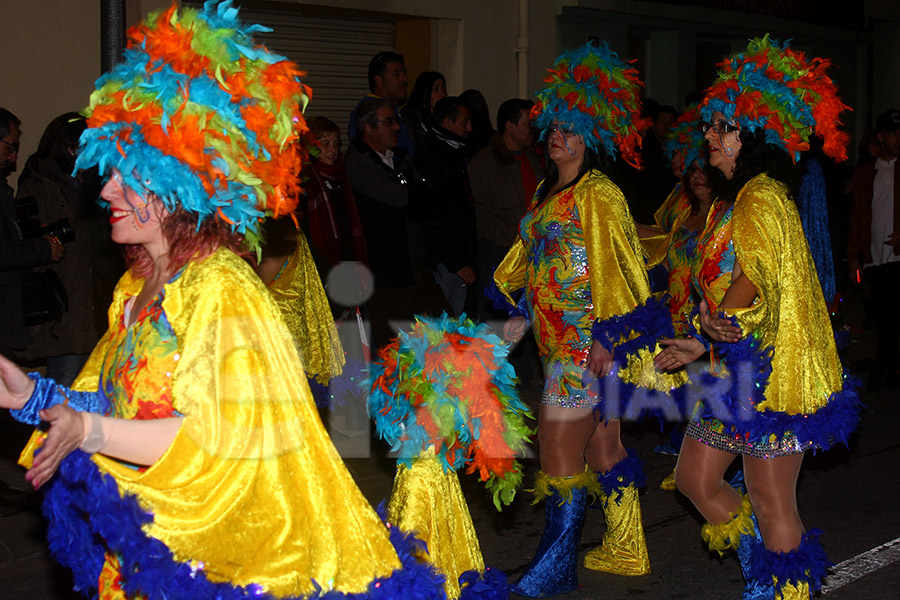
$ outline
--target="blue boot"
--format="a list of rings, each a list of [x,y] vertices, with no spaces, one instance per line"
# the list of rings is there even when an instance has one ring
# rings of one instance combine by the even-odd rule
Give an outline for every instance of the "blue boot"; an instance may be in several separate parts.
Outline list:
[[[774,588],[771,580],[754,579],[751,575],[751,557],[755,547],[764,547],[756,516],[751,509],[750,516],[752,524],[752,531],[747,533],[741,532],[739,543],[736,550],[740,563],[742,574],[745,581],[745,588],[742,594],[742,600],[770,600],[774,598]],[[742,471],[738,470],[729,482],[742,495],[742,499],[747,498],[747,494]]]
[[[584,521],[588,494],[594,492],[588,487],[595,479],[592,472],[587,471],[580,475],[565,477],[549,477],[539,471],[536,483],[537,501],[545,498],[545,527],[536,553],[529,566],[520,578],[513,583],[511,591],[516,594],[533,598],[541,598],[566,593],[574,590],[578,587],[577,570],[577,557]]]

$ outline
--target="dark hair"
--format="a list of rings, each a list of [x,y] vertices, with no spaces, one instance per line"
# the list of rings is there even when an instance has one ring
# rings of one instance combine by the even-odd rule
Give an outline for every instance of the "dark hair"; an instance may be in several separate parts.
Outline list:
[[[679,117],[679,111],[674,107],[670,105],[662,105],[657,109],[656,113],[653,118],[655,123],[661,113],[662,114],[664,113]]]
[[[383,77],[387,69],[388,63],[395,62],[404,63],[404,55],[391,51],[382,51],[373,56],[369,63],[368,70],[368,81],[370,91],[374,92],[375,88],[375,76]]]
[[[47,126],[42,135],[35,153],[30,156],[26,162],[26,168],[35,168],[37,162],[50,157],[60,166],[64,173],[70,174],[75,164],[74,149],[78,147],[80,136],[87,126],[85,117],[77,113],[69,112],[54,118]]]
[[[505,126],[507,122],[517,125],[524,110],[526,117],[535,103],[532,100],[515,98],[504,101],[500,106],[497,115],[497,131],[502,135],[505,131]]]
[[[559,191],[573,186],[588,173],[594,169],[608,176],[611,171],[611,164],[608,157],[602,148],[596,151],[585,145],[585,152],[581,166],[575,178]],[[548,164],[543,184],[540,189],[537,203],[541,204],[549,197],[550,189],[558,182],[559,174],[556,164],[551,159]],[[549,157],[549,148],[546,153]]]
[[[13,126],[20,128],[21,122],[19,118],[11,112],[4,108],[0,108],[0,139],[7,137],[10,133]]]
[[[452,96],[447,96],[438,101],[435,106],[433,114],[433,123],[440,126],[443,121],[447,119],[454,121],[457,119],[460,113],[460,108],[466,105],[458,97]]]
[[[312,136],[317,138],[332,133],[337,133],[340,137],[341,131],[339,126],[329,119],[325,117],[318,116],[307,119],[307,125]]]
[[[426,124],[430,124],[431,120],[431,100],[432,88],[437,80],[443,80],[446,84],[446,78],[440,73],[436,71],[430,71],[420,74],[417,78],[407,101],[407,108],[418,111]]]
[[[365,126],[367,125],[373,129],[377,128],[377,111],[383,107],[389,107],[393,112],[394,108],[390,101],[379,98],[366,98],[356,107],[355,120],[356,130],[358,139],[362,139],[365,133]]]
[[[734,173],[731,179],[727,179],[719,169],[711,169],[711,186],[714,193],[714,197],[733,202],[744,185],[753,178],[763,173],[787,186],[789,195],[792,199],[799,183],[800,174],[787,152],[765,141],[765,129],[761,127],[754,132],[743,130],[739,133],[741,146],[735,162]]]
[[[491,129],[489,110],[486,100],[481,92],[475,89],[468,89],[459,95],[459,101],[469,109],[471,115],[473,128],[487,129]]]
[[[682,185],[682,189],[687,197],[691,208],[690,215],[696,215],[699,211],[700,205],[700,201],[693,191],[690,181],[690,175],[692,171],[697,170],[704,172],[707,176],[707,180],[711,183],[713,179],[713,171],[719,171],[710,167],[707,162],[702,168],[693,162],[690,167],[684,170],[681,180]]]

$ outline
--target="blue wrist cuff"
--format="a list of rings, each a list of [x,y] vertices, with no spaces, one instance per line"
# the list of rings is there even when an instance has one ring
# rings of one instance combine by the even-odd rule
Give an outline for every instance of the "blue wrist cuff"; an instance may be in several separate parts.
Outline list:
[[[56,383],[53,379],[44,377],[36,373],[28,373],[28,377],[35,381],[35,388],[30,398],[22,409],[10,411],[11,416],[18,421],[32,425],[38,425],[42,421],[39,415],[40,411],[58,404],[63,403],[80,412],[92,412],[104,415],[109,413],[109,403],[106,397],[99,392],[88,392],[76,391]]]

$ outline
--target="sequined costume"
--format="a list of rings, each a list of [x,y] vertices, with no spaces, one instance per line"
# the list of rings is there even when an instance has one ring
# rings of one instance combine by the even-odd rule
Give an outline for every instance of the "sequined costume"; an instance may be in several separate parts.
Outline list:
[[[524,297],[543,363],[545,376],[542,404],[567,407],[593,407],[598,401],[598,388],[582,381],[592,340],[592,326],[595,321],[606,322],[645,306],[650,294],[642,250],[623,194],[605,175],[593,170],[575,184],[530,209],[520,223],[519,237],[495,273],[496,286],[512,301],[511,292],[524,287]],[[673,377],[656,373],[651,358],[651,349],[643,348],[631,354],[618,375],[622,381],[660,390],[672,388]]]
[[[721,450],[763,458],[798,453],[814,447],[826,448],[837,442],[845,442],[855,422],[856,395],[845,383],[835,346],[828,314],[796,208],[782,183],[760,174],[745,185],[732,205],[717,203],[711,210],[698,244],[698,259],[693,266],[693,285],[715,311],[729,286],[735,259],[758,291],[757,298],[749,308],[728,309],[743,331],[743,339],[735,344],[713,343],[713,373],[705,375],[704,385],[714,385],[716,376],[724,377],[739,371],[750,377],[730,377],[730,389],[722,396],[700,403],[686,434]]]
[[[191,572],[204,573],[209,582],[244,586],[248,595],[265,591],[278,597],[311,594],[317,587],[357,593],[374,584],[385,585],[402,566],[385,527],[363,497],[329,441],[302,377],[298,355],[275,305],[249,266],[230,251],[220,249],[204,261],[188,263],[131,326],[125,326],[125,306],[140,291],[143,281],[128,271],[118,285],[110,312],[110,329],[95,349],[73,388],[84,393],[98,392],[110,402],[110,414],[122,418],[156,418],[176,413],[185,417],[179,432],[166,453],[151,467],[138,470],[108,457],[76,452],[66,458],[48,490],[48,500],[58,513],[51,523],[51,549],[58,554],[73,553],[71,544],[54,548],[55,526],[75,527],[75,540],[86,547],[75,555],[60,556],[78,575],[100,570],[95,557],[106,555],[101,578],[100,598],[119,598],[116,564],[122,560],[130,573],[143,572],[150,584],[170,591],[148,597],[182,598],[196,594],[150,571],[169,550],[177,568],[171,574],[198,580]],[[98,516],[66,522],[65,507],[80,498],[72,484],[87,466],[87,477],[111,493],[114,506],[134,495],[141,510],[150,512],[153,520],[137,528],[148,535],[147,541],[123,543],[119,536],[128,523],[106,523]],[[90,472],[91,463],[113,479],[99,479]],[[139,553],[144,542],[154,549],[154,557]],[[25,464],[31,455],[33,445],[22,454]]]

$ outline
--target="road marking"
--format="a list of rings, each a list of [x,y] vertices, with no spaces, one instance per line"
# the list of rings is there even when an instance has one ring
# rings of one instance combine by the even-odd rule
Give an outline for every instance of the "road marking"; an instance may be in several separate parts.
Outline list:
[[[900,537],[861,554],[841,562],[833,567],[822,588],[822,596],[836,590],[870,573],[900,560]]]

